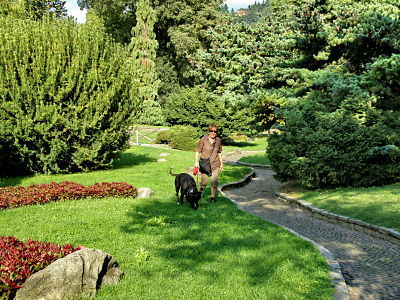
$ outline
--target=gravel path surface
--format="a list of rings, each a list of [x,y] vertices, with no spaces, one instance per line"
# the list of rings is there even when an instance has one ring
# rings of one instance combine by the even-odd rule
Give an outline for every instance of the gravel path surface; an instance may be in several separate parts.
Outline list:
[[[280,183],[273,179],[273,171],[261,168],[255,168],[256,176],[247,185],[225,191],[226,195],[236,202],[246,211],[261,218],[289,228],[321,245],[330,251],[339,263],[349,291],[351,299],[400,299],[400,247],[389,242],[380,240],[360,232],[315,218],[310,214],[278,200],[273,192],[279,188]],[[236,161],[240,156],[226,156],[224,161]]]

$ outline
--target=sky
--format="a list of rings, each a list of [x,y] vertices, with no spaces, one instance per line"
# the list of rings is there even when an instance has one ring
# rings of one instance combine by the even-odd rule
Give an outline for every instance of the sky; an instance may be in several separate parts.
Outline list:
[[[78,23],[84,23],[86,20],[86,10],[81,11],[78,6],[76,0],[66,0],[66,7],[68,11],[68,14],[74,16],[76,19]],[[258,1],[255,0],[226,0],[227,6],[228,4],[229,9],[233,9],[236,10],[240,8],[247,8],[248,6]],[[258,2],[262,2],[263,1],[259,0]]]

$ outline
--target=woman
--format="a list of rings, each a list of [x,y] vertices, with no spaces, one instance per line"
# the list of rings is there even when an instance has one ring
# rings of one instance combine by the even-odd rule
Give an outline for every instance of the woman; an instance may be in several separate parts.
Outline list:
[[[204,168],[200,167],[201,177],[200,192],[202,192],[206,186],[208,182],[208,177],[211,176],[211,201],[214,202],[216,201],[216,195],[218,184],[218,175],[219,171],[223,171],[222,151],[222,147],[221,140],[217,135],[218,131],[218,126],[214,123],[208,126],[208,134],[204,135],[199,141],[195,149],[195,167],[200,168],[199,158],[203,160],[209,159],[210,161],[211,172],[207,174],[207,172]]]

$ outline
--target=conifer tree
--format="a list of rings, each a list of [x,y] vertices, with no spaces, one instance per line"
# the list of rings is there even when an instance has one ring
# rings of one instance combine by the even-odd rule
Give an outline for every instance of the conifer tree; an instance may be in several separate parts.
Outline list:
[[[155,64],[157,44],[156,37],[153,29],[156,18],[154,10],[147,0],[141,0],[137,2],[136,15],[136,25],[132,30],[132,37],[130,45],[132,60],[132,77],[131,100],[139,103],[142,107],[141,111],[135,120],[140,123],[156,125],[164,123],[160,105],[156,100],[159,83],[157,77]]]

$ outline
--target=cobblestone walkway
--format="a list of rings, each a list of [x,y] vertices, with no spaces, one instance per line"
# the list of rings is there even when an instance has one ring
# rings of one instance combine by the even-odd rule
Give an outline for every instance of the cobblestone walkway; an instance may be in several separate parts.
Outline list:
[[[291,229],[323,246],[331,252],[339,263],[352,300],[365,299],[400,299],[400,247],[390,243],[372,237],[363,233],[318,219],[299,209],[279,201],[273,192],[281,185],[273,179],[273,171],[255,167],[256,177],[243,187],[228,190],[224,192],[245,210],[261,218]],[[234,157],[227,160],[235,161]]]

